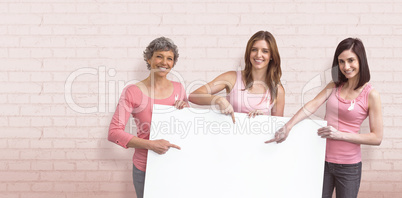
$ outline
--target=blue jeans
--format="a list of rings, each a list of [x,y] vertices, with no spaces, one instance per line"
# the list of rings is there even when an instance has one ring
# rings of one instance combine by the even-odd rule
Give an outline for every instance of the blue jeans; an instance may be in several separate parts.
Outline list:
[[[138,198],[143,198],[144,188],[145,176],[145,172],[138,169],[133,164],[133,171],[132,175],[133,177],[133,181],[137,197]]]
[[[325,162],[324,176],[323,189],[322,198],[331,198],[335,187],[336,193],[336,198],[355,198],[357,197],[360,185],[362,164],[361,162],[354,164],[338,164],[327,162]]]

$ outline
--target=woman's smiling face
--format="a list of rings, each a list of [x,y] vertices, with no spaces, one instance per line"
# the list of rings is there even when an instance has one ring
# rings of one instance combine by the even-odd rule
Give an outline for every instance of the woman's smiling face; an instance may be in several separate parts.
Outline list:
[[[156,51],[155,51],[152,56],[147,62],[148,62],[151,68],[151,71],[153,71],[159,74],[163,74],[165,75],[170,72],[170,71],[173,67],[174,61],[174,53],[170,50],[166,51],[160,50]]]
[[[343,75],[348,79],[355,78],[353,77],[358,77],[360,67],[359,66],[359,60],[356,54],[351,50],[345,50],[338,56],[338,60],[339,68]]]
[[[257,40],[253,45],[251,49],[250,56],[250,61],[254,68],[259,69],[266,67],[267,67],[269,62],[271,58],[271,55],[268,43],[264,40]]]

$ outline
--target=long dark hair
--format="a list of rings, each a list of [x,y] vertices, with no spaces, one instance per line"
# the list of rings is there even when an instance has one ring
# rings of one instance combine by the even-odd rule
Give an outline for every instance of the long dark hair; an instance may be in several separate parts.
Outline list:
[[[370,81],[370,73],[366,54],[364,46],[361,40],[357,38],[347,38],[340,42],[337,47],[334,56],[331,74],[332,72],[332,78],[337,88],[338,87],[349,80],[344,76],[339,67],[339,65],[338,58],[341,53],[346,50],[350,50],[354,53],[355,53],[358,58],[359,64],[359,81],[354,90],[358,89],[358,88],[363,86],[366,83]]]
[[[270,32],[266,31],[259,31],[252,36],[248,41],[245,53],[245,68],[244,72],[245,84],[245,89],[250,89],[253,85],[254,80],[251,72],[252,70],[252,65],[250,60],[250,56],[251,50],[255,42],[261,40],[265,40],[268,44],[272,60],[269,61],[265,82],[269,90],[271,95],[271,99],[270,103],[274,103],[276,101],[278,89],[277,86],[281,84],[280,79],[282,74],[280,65],[281,61],[275,38]]]

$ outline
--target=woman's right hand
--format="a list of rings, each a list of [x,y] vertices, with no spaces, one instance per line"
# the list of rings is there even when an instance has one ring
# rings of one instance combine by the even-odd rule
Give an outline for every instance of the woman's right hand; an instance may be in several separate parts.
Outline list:
[[[168,141],[163,139],[158,139],[160,140],[150,140],[150,147],[149,149],[159,154],[165,154],[171,147],[175,148],[179,150],[181,150],[182,149],[178,146],[174,144],[172,144]]]
[[[221,97],[216,101],[218,105],[221,112],[222,113],[226,115],[231,115],[233,122],[234,123],[235,123],[235,119],[233,106],[228,102],[226,98],[222,97]]]

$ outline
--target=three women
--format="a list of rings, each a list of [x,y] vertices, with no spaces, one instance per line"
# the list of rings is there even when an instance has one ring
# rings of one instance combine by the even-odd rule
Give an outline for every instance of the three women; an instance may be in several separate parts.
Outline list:
[[[276,132],[274,138],[266,142],[283,142],[289,134],[293,126],[313,113],[327,100],[327,109],[325,118],[329,125],[318,130],[318,135],[327,139],[325,170],[323,192],[323,197],[331,197],[335,187],[337,197],[357,197],[361,175],[361,159],[360,144],[380,145],[382,138],[382,125],[381,104],[378,92],[373,89],[369,83],[370,77],[367,59],[363,43],[358,39],[348,38],[339,43],[334,55],[332,75],[333,81],[311,101],[298,111],[287,124]],[[193,103],[203,105],[217,105],[221,112],[232,116],[233,122],[235,122],[234,112],[248,113],[250,117],[263,114],[283,117],[285,100],[285,93],[280,81],[281,75],[280,58],[276,42],[272,34],[265,31],[259,31],[250,38],[247,44],[245,55],[245,69],[241,71],[231,71],[223,73],[213,80],[190,94],[189,99]],[[138,197],[142,196],[144,172],[146,165],[146,150],[150,149],[160,154],[164,153],[171,147],[181,149],[165,140],[149,141],[149,124],[147,129],[139,128],[138,137],[124,133],[124,128],[130,114],[139,120],[136,126],[142,126],[141,123],[150,123],[151,109],[152,104],[159,104],[174,105],[180,109],[188,105],[183,87],[178,83],[167,80],[166,75],[177,61],[178,55],[176,46],[170,44],[170,39],[160,38],[165,44],[160,45],[153,41],[144,53],[146,61],[151,72],[150,76],[136,85],[130,86],[124,91],[112,120],[109,132],[109,140],[114,142],[126,148],[131,147],[137,148],[133,158],[133,178]],[[359,134],[360,126],[368,115],[370,123],[370,134]],[[227,97],[215,95],[225,89]],[[178,99],[172,99],[174,94]]]

